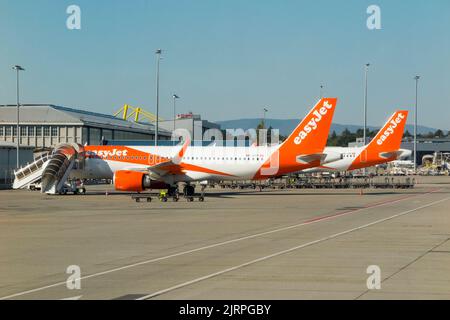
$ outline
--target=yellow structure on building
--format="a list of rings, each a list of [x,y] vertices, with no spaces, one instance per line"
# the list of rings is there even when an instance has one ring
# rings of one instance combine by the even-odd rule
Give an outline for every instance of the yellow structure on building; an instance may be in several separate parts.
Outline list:
[[[136,122],[140,122],[141,117],[151,122],[156,122],[157,116],[152,113],[138,107],[133,107],[127,104],[126,104],[113,115],[117,118],[121,113],[121,118],[125,120],[129,120],[130,118],[134,116],[134,121]],[[164,120],[160,117],[159,116],[159,121],[163,121]]]

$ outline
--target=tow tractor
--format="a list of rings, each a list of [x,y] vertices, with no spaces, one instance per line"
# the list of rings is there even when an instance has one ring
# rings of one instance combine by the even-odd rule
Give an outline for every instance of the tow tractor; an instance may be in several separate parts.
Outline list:
[[[169,186],[165,189],[160,189],[158,196],[157,194],[157,199],[162,202],[167,202],[171,198],[174,202],[178,202],[180,198],[180,195],[185,198],[189,202],[193,202],[196,197],[198,197],[199,202],[203,202],[205,198],[205,190],[207,186],[207,183],[201,181],[201,191],[199,195],[196,195],[195,190],[195,186],[187,183],[184,187],[181,195],[179,192],[178,186]],[[152,202],[152,194],[148,193],[139,193],[131,195],[131,198],[137,202],[144,200],[148,202]]]
[[[170,197],[172,198],[174,202],[178,202],[179,198],[178,188],[172,187],[167,188],[169,189],[161,189],[158,195],[158,199],[162,202],[167,202]],[[152,195],[149,193],[137,193],[139,194],[134,194],[130,197],[137,202],[139,202],[143,199],[147,201],[147,202],[151,202],[152,200]]]
[[[172,197],[173,201],[176,202],[179,200],[178,190],[171,190],[170,188],[168,189],[164,189],[160,190],[159,196],[159,200],[163,202],[167,202],[169,197]]]
[[[86,194],[86,189],[84,186],[83,182],[80,180],[73,180],[69,182],[64,184],[62,188],[59,192],[60,195],[65,195],[68,193],[78,194],[82,195]]]

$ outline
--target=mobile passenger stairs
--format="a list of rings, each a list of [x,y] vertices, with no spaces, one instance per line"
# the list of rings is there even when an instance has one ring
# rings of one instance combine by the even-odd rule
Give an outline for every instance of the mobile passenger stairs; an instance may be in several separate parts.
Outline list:
[[[73,143],[71,144],[62,144],[55,148],[52,152],[46,153],[37,158],[32,162],[14,172],[15,177],[13,185],[13,189],[40,189],[42,193],[53,194],[65,194],[69,192],[84,194],[86,190],[82,184],[71,183],[67,183],[70,174],[73,169],[81,169],[84,164],[84,149],[82,145]]]
[[[29,163],[24,167],[19,168],[17,171],[14,171],[15,178],[13,184],[13,189],[40,189],[40,183],[42,176],[43,172],[50,161],[51,153],[44,153],[37,158],[31,163]]]

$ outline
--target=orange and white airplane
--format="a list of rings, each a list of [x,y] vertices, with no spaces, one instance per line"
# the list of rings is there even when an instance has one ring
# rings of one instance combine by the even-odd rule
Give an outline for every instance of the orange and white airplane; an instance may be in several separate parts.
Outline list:
[[[340,154],[341,159],[318,166],[319,167],[304,170],[303,172],[324,171],[349,171],[359,169],[376,165],[407,157],[411,155],[411,150],[401,149],[400,148],[408,113],[405,109],[394,112],[370,143],[364,146],[358,147],[326,147],[323,153],[335,153]]]
[[[189,183],[195,181],[264,179],[323,165],[329,162],[338,160],[340,155],[331,152],[325,155],[324,151],[338,98],[322,98],[312,109],[283,143],[275,146],[256,146],[246,147],[224,146],[191,146],[188,138],[182,146],[85,146],[85,161],[83,169],[75,170],[71,173],[71,178],[113,179],[116,190],[140,192],[146,189],[169,189],[169,195],[176,190],[176,183],[181,182],[187,183],[186,195],[193,195],[194,189]]]

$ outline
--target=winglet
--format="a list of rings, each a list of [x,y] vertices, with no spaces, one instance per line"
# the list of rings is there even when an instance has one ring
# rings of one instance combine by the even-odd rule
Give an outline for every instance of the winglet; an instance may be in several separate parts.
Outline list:
[[[190,138],[186,138],[186,139],[181,148],[176,154],[173,158],[173,163],[176,164],[180,164],[185,154],[187,149],[190,144]]]

